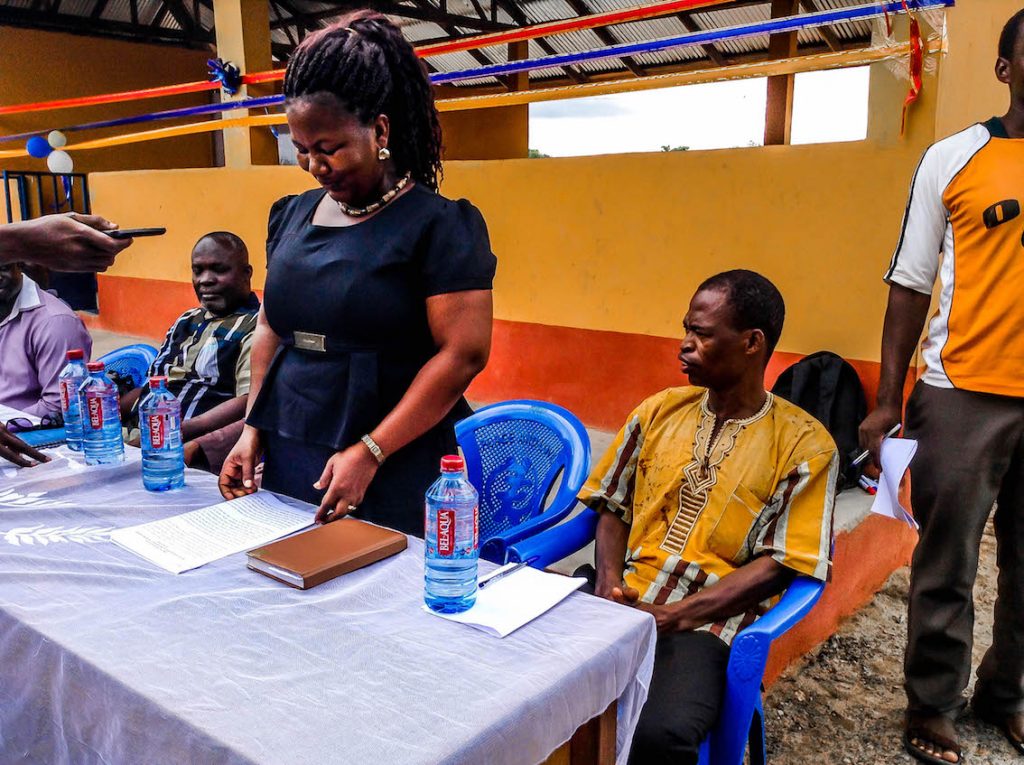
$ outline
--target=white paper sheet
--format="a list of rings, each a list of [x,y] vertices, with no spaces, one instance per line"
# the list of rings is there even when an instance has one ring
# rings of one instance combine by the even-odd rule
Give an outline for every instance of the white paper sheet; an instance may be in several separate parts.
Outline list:
[[[882,471],[878,483],[878,489],[870,512],[903,521],[913,528],[919,528],[918,524],[911,514],[899,504],[899,485],[917,449],[918,444],[916,440],[910,439],[889,438],[882,441],[881,454]]]
[[[146,524],[120,529],[111,533],[111,541],[171,573],[178,574],[230,555],[260,546],[312,525],[315,517],[309,512],[293,508],[268,492],[262,491],[255,494]]]
[[[445,619],[465,624],[496,637],[503,638],[546,612],[587,582],[582,578],[572,578],[527,567],[506,576],[490,585],[479,590],[474,606],[467,611],[457,614],[441,614],[424,607],[428,612]]]

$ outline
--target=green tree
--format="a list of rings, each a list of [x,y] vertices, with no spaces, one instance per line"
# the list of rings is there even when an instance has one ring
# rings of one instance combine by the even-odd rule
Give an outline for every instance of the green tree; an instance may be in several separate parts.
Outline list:
[[[688,146],[678,146],[662,145],[660,149],[664,152],[672,152],[687,151],[691,148]]]
[[[528,158],[548,158],[550,155],[544,153],[536,149],[528,149]]]

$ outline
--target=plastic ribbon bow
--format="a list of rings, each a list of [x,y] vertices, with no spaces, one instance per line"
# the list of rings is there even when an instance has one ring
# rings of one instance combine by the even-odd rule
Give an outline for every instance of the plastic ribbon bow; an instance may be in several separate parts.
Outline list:
[[[211,81],[219,81],[226,94],[232,96],[237,94],[242,84],[242,76],[239,68],[230,62],[226,62],[218,57],[207,61]]]

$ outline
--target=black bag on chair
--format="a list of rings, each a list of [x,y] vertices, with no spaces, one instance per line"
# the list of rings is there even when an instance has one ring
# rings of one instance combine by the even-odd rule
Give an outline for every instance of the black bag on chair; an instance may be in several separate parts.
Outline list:
[[[804,358],[786,369],[779,377],[772,389],[773,393],[800,407],[817,419],[830,433],[837,445],[840,457],[840,470],[838,485],[840,490],[856,486],[861,470],[850,466],[859,451],[858,427],[867,414],[866,399],[861,381],[854,368],[837,354],[827,351],[820,351]]]

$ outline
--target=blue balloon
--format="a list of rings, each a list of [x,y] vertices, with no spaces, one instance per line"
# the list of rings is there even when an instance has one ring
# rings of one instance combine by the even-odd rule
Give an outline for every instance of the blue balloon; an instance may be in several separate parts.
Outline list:
[[[27,142],[26,148],[30,156],[37,158],[44,158],[48,156],[53,149],[49,144],[46,138],[41,136],[32,136]]]

